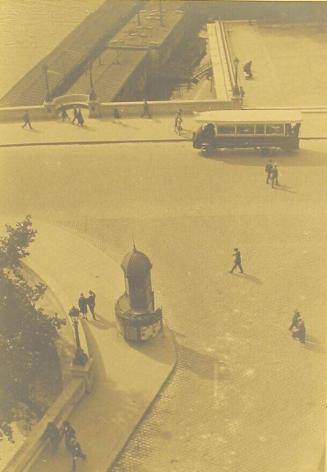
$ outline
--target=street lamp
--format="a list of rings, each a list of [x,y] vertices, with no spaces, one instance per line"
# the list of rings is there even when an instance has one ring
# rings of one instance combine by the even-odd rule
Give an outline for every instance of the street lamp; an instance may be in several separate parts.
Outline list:
[[[90,90],[90,95],[89,93],[90,100],[96,100],[97,97],[96,94],[94,87],[93,78],[93,74],[92,67],[93,65],[91,61],[89,64],[89,72]]]
[[[43,73],[44,73],[45,83],[46,92],[45,99],[46,102],[50,101],[51,97],[50,96],[49,82],[48,77],[48,67],[45,63],[42,67]]]
[[[238,84],[238,70],[239,62],[240,62],[238,58],[236,57],[234,60],[234,71],[235,83],[233,93],[234,96],[239,96],[240,94],[240,92]]]
[[[81,365],[81,366],[85,365],[88,359],[87,355],[86,354],[81,347],[79,333],[79,324],[78,319],[74,319],[73,322],[76,346],[75,356],[73,362],[76,365]]]

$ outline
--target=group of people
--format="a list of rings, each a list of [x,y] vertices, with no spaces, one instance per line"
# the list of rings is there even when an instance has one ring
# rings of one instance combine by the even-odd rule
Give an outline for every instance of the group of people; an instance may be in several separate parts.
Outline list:
[[[76,437],[76,433],[75,430],[68,421],[63,421],[63,428],[61,433],[58,428],[54,422],[49,422],[44,432],[43,437],[44,440],[49,440],[53,453],[55,453],[59,446],[62,436],[64,437],[65,446],[68,451],[72,454],[72,467],[71,471],[75,472],[77,463],[79,459],[86,460],[87,456],[82,450],[79,442]]]
[[[270,184],[268,183],[271,182],[272,189],[276,184],[278,187],[279,183],[279,179],[278,181],[279,173],[278,168],[276,163],[274,164],[273,165],[272,160],[269,160],[265,167],[266,177],[266,184]]]
[[[74,305],[69,312],[69,316],[70,315],[72,319],[79,317],[80,313],[84,319],[88,321],[87,314],[89,310],[94,320],[96,321],[97,319],[95,315],[96,295],[94,291],[90,290],[89,289],[88,296],[87,298],[82,292],[78,300],[78,308]]]
[[[73,110],[73,118],[71,122],[72,124],[76,124],[74,123],[77,122],[77,125],[83,127],[84,125],[84,118],[83,116],[80,108],[74,107]],[[61,113],[62,121],[67,121],[65,120],[70,118],[69,117],[66,110],[64,108]]]

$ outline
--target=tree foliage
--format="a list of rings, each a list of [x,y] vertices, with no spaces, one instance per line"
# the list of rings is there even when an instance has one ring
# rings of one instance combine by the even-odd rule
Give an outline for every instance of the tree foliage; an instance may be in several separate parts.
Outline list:
[[[32,226],[31,216],[27,216],[23,221],[17,223],[15,227],[6,224],[6,235],[0,238],[0,354],[1,358],[0,369],[0,420],[10,421],[12,410],[17,402],[22,402],[31,405],[31,388],[34,382],[47,371],[55,353],[55,341],[57,334],[48,316],[37,306],[37,302],[44,293],[46,289],[45,285],[40,283],[32,286],[25,280],[22,268],[22,261],[29,253],[29,246],[34,240],[37,232]]]

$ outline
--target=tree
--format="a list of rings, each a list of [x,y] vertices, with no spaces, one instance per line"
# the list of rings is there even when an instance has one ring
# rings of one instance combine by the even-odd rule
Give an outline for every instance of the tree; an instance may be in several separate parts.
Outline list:
[[[34,240],[37,232],[32,226],[31,216],[27,216],[23,221],[16,223],[15,227],[6,224],[6,235],[0,238],[0,354],[1,358],[0,369],[0,421],[11,421],[13,408],[17,402],[23,402],[37,411],[37,407],[31,400],[31,388],[34,382],[48,371],[49,367],[56,356],[55,342],[57,335],[56,329],[52,325],[50,317],[37,307],[37,303],[47,288],[41,282],[32,287],[24,277],[22,260],[29,254],[29,246]]]

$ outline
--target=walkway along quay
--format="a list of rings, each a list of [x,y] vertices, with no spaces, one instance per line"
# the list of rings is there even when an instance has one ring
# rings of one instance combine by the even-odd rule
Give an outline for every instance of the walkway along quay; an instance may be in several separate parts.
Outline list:
[[[63,94],[82,73],[91,59],[95,57],[103,50],[107,43],[120,29],[142,6],[145,2],[133,0],[126,0],[116,3],[113,10],[111,0],[106,0],[103,5],[90,15],[76,28],[48,55],[34,67],[0,99],[0,106],[29,106],[42,104],[48,94],[54,96]],[[65,64],[65,71],[63,71],[63,60]]]
[[[96,314],[97,320],[81,320],[80,332],[83,349],[88,353],[92,369],[92,378],[90,382],[83,379],[83,372],[76,372],[72,382],[48,411],[3,472],[47,472],[68,470],[71,465],[71,456],[62,443],[54,456],[50,451],[47,443],[41,438],[48,421],[54,421],[60,429],[63,421],[68,419],[76,430],[77,436],[87,455],[85,465],[80,464],[81,470],[96,472],[106,472],[128,440],[137,425],[141,420],[174,369],[176,361],[175,345],[173,336],[167,327],[155,338],[140,346],[126,343],[118,333],[115,322],[114,303],[124,290],[124,279],[122,270],[116,260],[122,259],[124,255],[117,255],[114,260],[95,246],[92,242],[81,238],[73,231],[39,221],[33,221],[39,233],[27,262],[34,272],[39,274],[56,296],[67,314],[73,303],[77,302],[80,293],[92,288],[97,295]],[[49,258],[50,253],[55,254],[54,258]],[[105,448],[101,439],[105,438]]]

